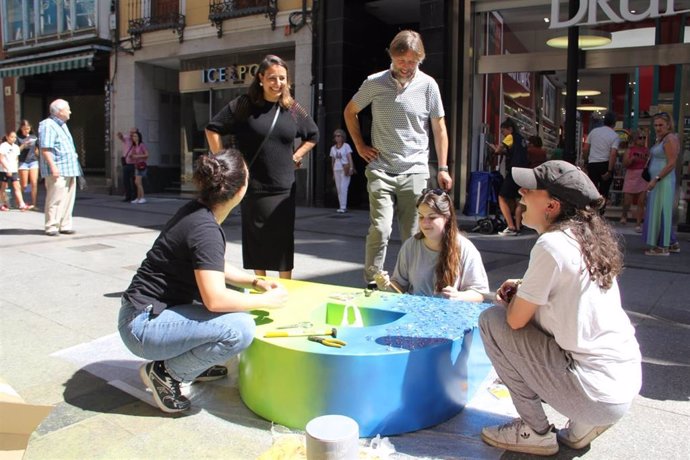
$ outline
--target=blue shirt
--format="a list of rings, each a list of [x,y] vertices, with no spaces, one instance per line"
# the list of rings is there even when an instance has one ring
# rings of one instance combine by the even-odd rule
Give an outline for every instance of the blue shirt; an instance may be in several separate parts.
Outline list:
[[[69,130],[65,122],[58,118],[51,115],[39,123],[39,142],[40,150],[47,149],[51,151],[54,163],[62,177],[74,177],[81,176],[82,172],[73,139]],[[52,176],[49,165],[41,154],[40,169],[41,177],[47,177]]]
[[[406,87],[402,88],[392,75],[390,69],[368,76],[352,99],[360,110],[371,104],[373,122],[371,132],[373,146],[379,150],[379,154],[367,167],[373,169],[378,169],[391,174],[428,173],[429,144],[431,127],[430,119],[444,117],[444,109],[438,85],[432,77],[417,69],[415,75]]]

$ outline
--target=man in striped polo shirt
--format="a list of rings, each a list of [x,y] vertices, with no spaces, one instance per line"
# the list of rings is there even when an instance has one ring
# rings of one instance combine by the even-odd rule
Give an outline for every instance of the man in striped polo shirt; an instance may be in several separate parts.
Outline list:
[[[73,234],[72,214],[76,195],[76,187],[77,179],[82,173],[73,139],[66,123],[70,119],[71,111],[68,102],[58,98],[50,104],[50,116],[39,123],[39,143],[41,154],[40,169],[41,175],[45,180],[47,192],[45,206],[45,235],[50,236],[57,236],[61,234]]]
[[[432,130],[438,162],[438,185],[447,191],[453,186],[447,163],[448,140],[440,91],[434,79],[417,68],[426,56],[421,37],[417,32],[405,30],[398,33],[391,42],[388,52],[391,58],[390,69],[368,76],[344,110],[344,118],[352,140],[358,153],[368,164],[365,171],[369,196],[370,214],[370,226],[366,240],[365,261],[365,280],[372,285],[376,272],[383,269],[388,242],[391,234],[394,211],[397,211],[401,240],[405,241],[418,230],[416,201],[427,184],[430,175],[428,167],[430,136]],[[358,113],[370,104],[372,114],[371,145],[365,144],[359,124]]]

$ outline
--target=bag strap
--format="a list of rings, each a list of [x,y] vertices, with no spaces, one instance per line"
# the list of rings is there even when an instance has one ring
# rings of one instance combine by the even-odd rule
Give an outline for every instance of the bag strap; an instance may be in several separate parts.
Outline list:
[[[248,169],[250,168],[258,156],[272,132],[274,128],[278,118],[280,111],[280,105],[276,102],[276,109],[275,114],[268,132],[267,133],[262,142],[257,149],[257,150],[251,161],[250,161],[248,165]]]

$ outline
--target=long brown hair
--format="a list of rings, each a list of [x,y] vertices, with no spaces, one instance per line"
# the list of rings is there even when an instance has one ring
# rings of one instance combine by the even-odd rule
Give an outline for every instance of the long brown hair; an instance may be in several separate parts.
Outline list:
[[[623,258],[619,238],[608,223],[600,216],[599,209],[604,205],[604,198],[594,201],[584,209],[577,209],[574,205],[560,200],[556,197],[552,197],[561,203],[561,212],[551,225],[548,231],[562,231],[569,230],[580,247],[587,270],[591,278],[601,289],[608,290],[613,284],[613,280],[622,272]]]
[[[423,204],[427,205],[435,212],[445,217],[446,221],[443,234],[441,248],[435,270],[435,291],[440,292],[447,286],[453,286],[457,278],[461,275],[460,270],[460,256],[461,248],[459,247],[458,240],[459,231],[457,225],[455,210],[451,198],[447,193],[440,189],[424,190],[417,202],[417,208]],[[419,240],[424,239],[424,234],[420,231],[413,237]]]
[[[390,44],[388,50],[390,57],[393,57],[401,55],[411,51],[415,54],[420,64],[422,63],[425,58],[425,50],[421,36],[418,32],[410,30],[402,30],[393,39]]]
[[[279,65],[285,69],[287,78],[285,86],[283,88],[282,93],[278,101],[281,107],[285,109],[290,109],[295,102],[290,93],[290,89],[291,83],[289,71],[287,64],[283,59],[275,55],[266,55],[259,65],[257,72],[248,90],[248,95],[253,105],[260,105],[264,103],[264,94],[263,89],[260,84],[259,75],[263,76],[268,68],[274,65]]]

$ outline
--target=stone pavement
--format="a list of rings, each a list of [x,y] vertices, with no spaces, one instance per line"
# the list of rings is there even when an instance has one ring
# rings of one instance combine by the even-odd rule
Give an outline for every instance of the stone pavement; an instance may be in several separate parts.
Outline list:
[[[127,458],[201,458],[254,459],[271,447],[273,439],[271,424],[255,415],[240,402],[234,375],[225,381],[193,386],[191,399],[197,409],[186,415],[166,415],[149,405],[135,371],[138,363],[121,350],[115,328],[120,296],[164,223],[184,202],[176,196],[152,196],[146,205],[133,205],[107,195],[80,192],[75,209],[75,235],[43,236],[43,213],[13,211],[0,213],[0,259],[3,263],[0,333],[0,374],[27,402],[55,405],[55,409],[34,434],[26,454],[26,459]],[[624,306],[635,324],[643,355],[644,384],[629,414],[586,449],[578,452],[562,447],[556,458],[625,459],[686,459],[690,450],[690,303],[687,299],[690,282],[690,247],[687,234],[680,234],[682,252],[668,257],[645,257],[642,243],[630,227],[618,227],[626,248],[626,268],[620,278]],[[356,287],[362,285],[361,265],[368,222],[368,212],[356,210],[343,215],[325,208],[298,208],[296,227],[296,279]],[[459,416],[432,428],[389,438],[398,452],[391,458],[510,458],[528,458],[487,446],[478,438],[482,425],[505,422],[512,409],[509,401],[499,401],[483,389]],[[482,254],[493,290],[507,277],[518,277],[524,272],[536,234],[530,233],[516,237],[469,235]],[[233,213],[225,224],[229,262],[241,267],[239,215]],[[392,269],[400,242],[395,239],[390,246],[386,267]],[[474,220],[461,216],[461,227],[471,228]],[[559,427],[566,421],[556,413],[551,420]]]

